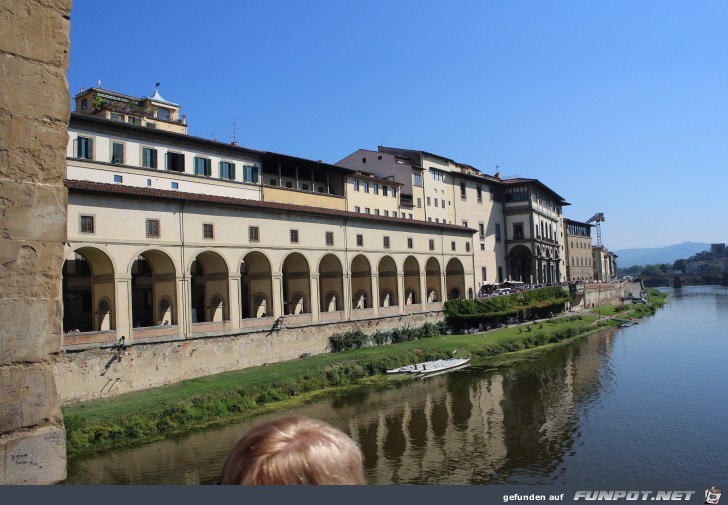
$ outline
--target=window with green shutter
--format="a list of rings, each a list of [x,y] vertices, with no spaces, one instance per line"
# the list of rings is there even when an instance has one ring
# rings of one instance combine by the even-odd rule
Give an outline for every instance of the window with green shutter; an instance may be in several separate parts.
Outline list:
[[[195,175],[201,175],[209,177],[211,176],[211,160],[208,158],[198,157],[194,157],[194,171]]]
[[[235,164],[231,162],[224,161],[220,161],[219,166],[219,171],[221,179],[235,180]]]

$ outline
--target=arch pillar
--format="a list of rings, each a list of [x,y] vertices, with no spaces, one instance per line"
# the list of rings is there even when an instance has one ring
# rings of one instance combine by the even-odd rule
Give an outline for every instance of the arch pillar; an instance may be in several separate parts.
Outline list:
[[[398,304],[400,313],[404,312],[405,302],[405,294],[404,289],[405,291],[404,278],[404,272],[398,272],[397,275],[398,297]]]
[[[353,300],[351,272],[347,272],[343,274],[343,304],[342,308],[344,312],[344,317],[347,321],[352,319],[352,298]]]
[[[115,306],[111,309],[116,311],[116,337],[118,341],[123,336],[128,340],[133,339],[132,324],[132,303],[131,274],[125,273],[116,273],[114,277],[115,293]]]
[[[283,308],[282,304],[283,298],[283,277],[282,273],[276,273],[272,275],[272,299],[273,317],[277,318],[283,315]]]
[[[240,280],[240,276],[235,272],[233,272],[228,274],[228,296],[229,300],[228,307],[228,316],[231,329],[239,329],[242,315],[240,296],[241,291]]]
[[[379,274],[372,272],[371,276],[372,294],[371,292],[372,300],[372,306],[374,310],[374,313],[378,315],[380,313],[380,309],[379,305],[380,301],[379,284]]]
[[[428,297],[427,288],[427,282],[426,284],[427,274],[425,270],[420,273],[420,301],[421,309],[425,312]]]
[[[178,334],[180,338],[185,338],[190,332],[192,325],[191,305],[187,305],[190,303],[190,281],[187,277],[178,276],[176,279],[176,317],[178,328]],[[158,303],[155,299],[154,304]]]
[[[446,280],[446,269],[447,265],[445,264],[443,269],[441,272],[441,278],[440,280],[441,284],[440,286],[439,301],[441,305],[448,299],[448,296]]]
[[[309,276],[310,280],[310,304],[312,319],[313,322],[316,322],[320,320],[321,297],[320,288],[320,275],[311,273]]]

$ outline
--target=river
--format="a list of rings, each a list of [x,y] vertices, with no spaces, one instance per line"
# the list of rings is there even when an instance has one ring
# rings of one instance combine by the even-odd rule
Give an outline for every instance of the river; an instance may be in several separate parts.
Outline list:
[[[322,419],[348,432],[360,445],[365,456],[365,478],[371,484],[554,484],[596,486],[600,484],[635,489],[682,484],[708,485],[726,480],[728,467],[728,288],[708,286],[669,290],[668,304],[638,326],[604,331],[556,348],[534,352],[527,360],[502,368],[473,367],[430,378],[412,380],[329,397],[292,411]],[[142,446],[69,462],[68,484],[202,484],[216,482],[228,452],[255,419],[243,423],[194,433]]]

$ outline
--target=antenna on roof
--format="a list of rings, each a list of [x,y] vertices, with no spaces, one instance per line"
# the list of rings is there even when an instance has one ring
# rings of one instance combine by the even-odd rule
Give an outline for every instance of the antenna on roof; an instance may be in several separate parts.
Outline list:
[[[233,144],[237,145],[237,118],[235,117],[233,118],[232,127],[232,133],[229,137],[232,141]]]

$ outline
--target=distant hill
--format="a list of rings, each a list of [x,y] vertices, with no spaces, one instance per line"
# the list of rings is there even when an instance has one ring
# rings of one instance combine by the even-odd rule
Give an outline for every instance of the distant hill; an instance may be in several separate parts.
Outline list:
[[[618,256],[617,261],[618,267],[626,268],[635,265],[640,265],[670,263],[671,264],[678,259],[686,259],[701,251],[710,250],[710,244],[704,243],[684,242],[679,244],[658,248],[641,248],[618,250],[613,252]]]

